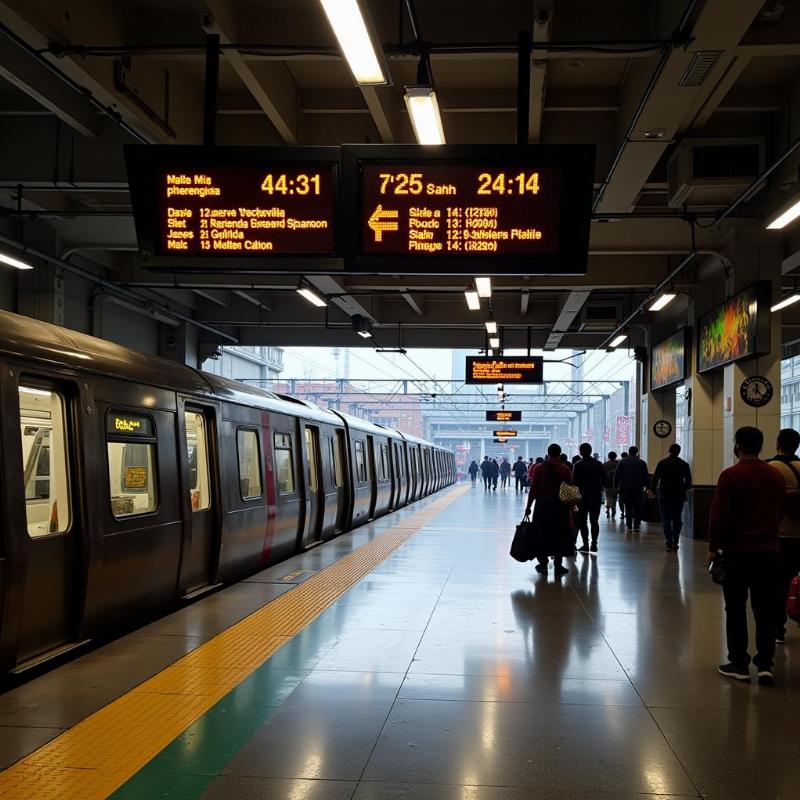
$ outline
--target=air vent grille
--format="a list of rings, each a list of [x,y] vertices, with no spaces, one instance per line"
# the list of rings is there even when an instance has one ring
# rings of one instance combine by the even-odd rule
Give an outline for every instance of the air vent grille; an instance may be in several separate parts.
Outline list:
[[[719,59],[722,51],[698,51],[694,55],[691,61],[680,80],[679,86],[697,87],[702,84],[711,70]]]

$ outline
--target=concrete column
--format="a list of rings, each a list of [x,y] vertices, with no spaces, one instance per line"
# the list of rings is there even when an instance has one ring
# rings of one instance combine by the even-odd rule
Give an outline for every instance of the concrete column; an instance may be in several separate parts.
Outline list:
[[[640,417],[643,423],[641,437],[641,456],[647,463],[651,473],[658,461],[667,456],[669,446],[675,442],[676,410],[675,394],[673,390],[667,390],[658,392],[648,392],[641,397],[641,412]],[[654,432],[653,425],[660,420],[666,420],[672,427],[672,432],[665,438],[658,437]]]

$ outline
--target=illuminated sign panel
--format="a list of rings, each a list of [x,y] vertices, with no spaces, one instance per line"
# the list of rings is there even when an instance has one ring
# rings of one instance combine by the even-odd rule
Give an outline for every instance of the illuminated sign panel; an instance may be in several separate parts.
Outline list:
[[[503,438],[494,438],[493,441],[494,443],[498,443],[505,444],[507,441],[507,439]]]
[[[543,379],[543,360],[542,356],[530,357],[477,357],[467,356],[466,361],[466,376],[465,383],[472,384],[506,383],[510,384],[541,383]]]
[[[686,355],[687,333],[686,329],[682,329],[651,348],[650,361],[651,391],[653,391],[670,387],[684,379],[687,363]]]
[[[518,436],[518,432],[516,430],[506,429],[499,430],[493,430],[493,436],[501,438],[513,438]]]
[[[335,205],[338,175],[338,149],[332,148],[325,158],[313,158],[322,149],[157,147],[129,148],[126,152],[137,233],[145,267],[178,265],[187,270],[242,263],[246,269],[262,268],[276,257],[332,257],[336,255]]]
[[[522,411],[510,411],[500,410],[498,411],[486,411],[486,421],[501,422],[520,422],[522,418]]]
[[[348,269],[352,271],[387,268],[393,262],[406,273],[468,274],[477,268],[484,274],[585,274],[594,169],[594,147],[579,146],[444,146],[433,149],[416,146],[366,146],[343,146],[344,197],[356,197],[355,228],[346,232],[352,237],[348,249]]]
[[[153,422],[149,417],[132,415],[121,413],[112,412],[108,414],[106,426],[108,434],[123,436],[141,436],[150,437],[154,436]]]

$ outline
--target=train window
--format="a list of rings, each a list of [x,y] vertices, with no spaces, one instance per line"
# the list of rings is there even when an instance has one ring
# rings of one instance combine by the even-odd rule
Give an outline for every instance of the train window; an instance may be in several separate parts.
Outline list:
[[[211,503],[210,493],[207,426],[205,418],[202,413],[194,411],[185,411],[186,438],[189,470],[189,484],[190,498],[192,511],[200,511],[208,509]]]
[[[367,483],[367,471],[364,447],[364,442],[361,440],[355,440],[355,450],[356,472],[358,483]]]
[[[70,500],[64,406],[64,399],[55,392],[31,387],[19,386],[20,427],[22,446],[22,462],[24,479],[27,527],[29,536],[34,537],[66,532],[70,524]]]
[[[405,477],[405,466],[402,454],[402,450],[399,444],[395,442],[395,458],[397,466],[397,472],[399,477]]]
[[[273,437],[275,469],[277,479],[278,493],[281,495],[292,494],[294,490],[293,459],[292,442],[290,434],[276,432]]]
[[[158,506],[156,471],[156,448],[154,420],[147,416],[111,411],[108,415],[106,421],[109,486],[112,512],[115,518],[120,518],[154,512]]]
[[[342,432],[337,430],[335,437],[331,437],[329,441],[330,443],[332,468],[335,486],[338,488],[343,485],[342,450]]]
[[[237,432],[238,458],[240,493],[243,500],[259,498],[262,494],[261,475],[261,461],[260,457],[258,435],[255,430],[239,428]]]
[[[389,475],[388,462],[388,451],[386,445],[381,445],[380,450],[380,455],[379,476],[381,480],[388,480]]]
[[[316,454],[314,444],[314,438],[311,429],[305,427],[305,434],[306,454],[308,465],[308,487],[310,492],[316,492],[318,487],[317,476],[317,465]]]

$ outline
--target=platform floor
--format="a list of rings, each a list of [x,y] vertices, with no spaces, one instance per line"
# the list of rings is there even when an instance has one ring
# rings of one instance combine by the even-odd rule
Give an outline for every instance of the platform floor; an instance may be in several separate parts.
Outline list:
[[[683,541],[680,554],[665,553],[659,526],[645,524],[639,536],[603,519],[598,556],[577,556],[567,577],[541,576],[508,558],[510,538],[524,502],[513,490],[486,495],[482,488],[460,485],[266,571],[0,696],[0,798],[155,798],[221,800],[485,800],[706,797],[716,800],[785,800],[800,798],[800,630],[794,627],[777,655],[775,689],[729,682],[715,673],[725,653],[721,593],[705,573],[704,542]]]

